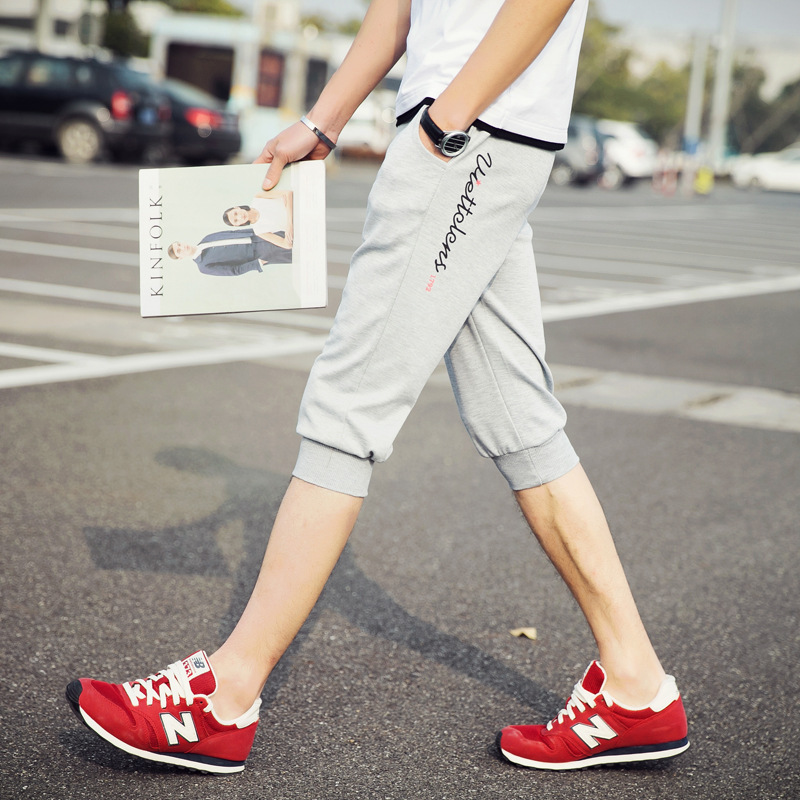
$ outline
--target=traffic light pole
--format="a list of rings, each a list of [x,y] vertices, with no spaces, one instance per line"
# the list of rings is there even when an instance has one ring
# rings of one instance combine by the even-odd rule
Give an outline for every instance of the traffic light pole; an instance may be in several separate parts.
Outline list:
[[[718,174],[721,170],[726,152],[735,41],[738,5],[738,0],[724,0],[721,32],[719,36],[712,103],[709,138],[709,157],[710,165]]]

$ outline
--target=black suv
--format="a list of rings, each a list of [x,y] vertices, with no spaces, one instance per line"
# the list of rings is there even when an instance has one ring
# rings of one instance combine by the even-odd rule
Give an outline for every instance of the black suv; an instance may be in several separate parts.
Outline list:
[[[127,155],[146,159],[164,151],[169,141],[171,112],[168,99],[147,76],[131,69],[120,62],[53,56],[28,51],[8,53],[0,59],[0,138],[9,141],[33,142],[56,145],[66,160],[73,163],[87,163],[107,153],[116,156]]]

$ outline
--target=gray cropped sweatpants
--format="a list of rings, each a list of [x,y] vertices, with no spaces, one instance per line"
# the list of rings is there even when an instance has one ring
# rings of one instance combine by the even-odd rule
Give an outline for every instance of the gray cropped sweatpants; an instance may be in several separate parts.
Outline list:
[[[480,454],[493,459],[513,490],[549,483],[572,469],[579,461],[563,429],[567,416],[554,395],[552,377],[546,361],[539,292],[528,216],[543,193],[552,164],[553,153],[472,130],[472,139],[464,153],[446,162],[431,154],[420,141],[419,115],[400,130],[389,148],[369,197],[363,242],[354,255],[338,312],[323,350],[313,366],[301,404],[297,431],[303,438],[293,474],[306,482],[354,496],[366,496],[374,463],[388,459],[395,438],[431,373],[444,357],[463,422]]]

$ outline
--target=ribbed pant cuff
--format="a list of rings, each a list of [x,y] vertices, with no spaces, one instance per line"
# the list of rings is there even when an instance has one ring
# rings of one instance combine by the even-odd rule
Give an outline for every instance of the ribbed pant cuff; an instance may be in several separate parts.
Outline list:
[[[373,460],[360,458],[312,440],[302,438],[297,460],[293,473],[295,477],[312,484],[337,492],[357,497],[366,497],[373,467]]]
[[[546,484],[564,475],[578,464],[579,460],[565,432],[561,430],[544,443],[524,450],[495,457],[493,460],[513,491],[517,491]]]

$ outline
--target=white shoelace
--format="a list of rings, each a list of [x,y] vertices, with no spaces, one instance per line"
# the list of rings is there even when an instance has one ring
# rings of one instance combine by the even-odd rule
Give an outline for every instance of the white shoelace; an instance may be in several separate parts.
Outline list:
[[[158,673],[147,677],[122,684],[133,706],[137,706],[143,699],[147,705],[152,705],[157,700],[162,708],[166,707],[169,698],[177,706],[183,697],[187,705],[191,705],[194,699],[194,695],[189,685],[182,662],[176,662]],[[161,681],[157,688],[154,684]]]
[[[602,693],[594,695],[588,692],[579,683],[574,686],[573,692],[563,709],[559,711],[557,717],[550,721],[546,726],[548,730],[552,730],[554,724],[561,724],[567,715],[571,720],[575,720],[575,711],[582,712],[586,707],[595,708],[598,698],[602,698],[608,707],[610,704],[608,700]]]

